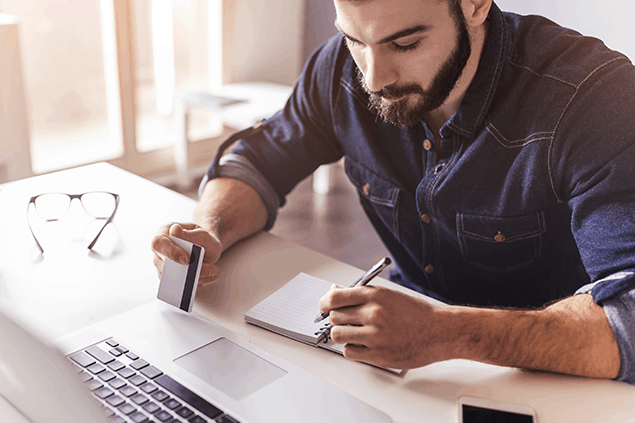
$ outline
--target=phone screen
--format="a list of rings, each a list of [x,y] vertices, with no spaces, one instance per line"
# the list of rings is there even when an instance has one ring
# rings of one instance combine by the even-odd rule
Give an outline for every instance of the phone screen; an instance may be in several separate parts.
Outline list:
[[[530,415],[513,412],[504,411],[478,407],[470,405],[462,404],[463,423],[534,423],[533,417]]]

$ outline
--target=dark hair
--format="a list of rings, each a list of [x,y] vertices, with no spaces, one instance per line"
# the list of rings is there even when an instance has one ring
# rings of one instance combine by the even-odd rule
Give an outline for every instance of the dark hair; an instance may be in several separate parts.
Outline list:
[[[461,5],[461,0],[437,0],[438,3],[444,2],[449,3],[451,13],[455,19],[459,19],[461,23],[462,22],[466,22],[462,12]],[[363,3],[371,0],[342,0],[351,3]]]

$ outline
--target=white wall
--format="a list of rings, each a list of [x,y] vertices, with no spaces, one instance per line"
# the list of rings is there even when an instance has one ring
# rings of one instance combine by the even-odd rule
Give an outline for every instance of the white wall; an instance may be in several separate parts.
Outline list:
[[[495,0],[496,4],[503,10],[523,14],[536,14],[544,16],[564,26],[577,30],[583,34],[600,38],[609,48],[623,52],[635,63],[635,25],[633,21],[635,14],[635,0]]]
[[[227,63],[225,69],[225,83],[248,81],[266,81],[289,85],[293,85],[300,73],[302,66],[302,49],[304,1],[296,0],[223,0],[225,4],[224,19],[224,59]]]

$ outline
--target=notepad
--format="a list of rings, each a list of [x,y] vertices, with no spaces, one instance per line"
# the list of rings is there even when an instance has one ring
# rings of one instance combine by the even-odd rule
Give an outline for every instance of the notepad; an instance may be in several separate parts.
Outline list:
[[[343,355],[344,345],[336,343],[330,339],[329,332],[330,322],[328,318],[318,323],[313,322],[319,311],[318,306],[319,299],[330,289],[332,283],[304,273],[300,273],[285,285],[259,303],[244,314],[244,321],[259,326],[279,334],[310,345],[326,349]],[[392,373],[401,374],[403,370],[384,368]]]

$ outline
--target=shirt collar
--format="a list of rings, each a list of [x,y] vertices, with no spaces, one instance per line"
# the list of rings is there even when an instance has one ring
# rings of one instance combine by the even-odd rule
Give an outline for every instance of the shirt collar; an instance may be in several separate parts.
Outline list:
[[[489,24],[489,32],[485,42],[476,74],[457,111],[441,129],[441,134],[444,138],[450,135],[450,131],[454,131],[466,136],[472,136],[481,125],[490,106],[503,70],[504,59],[508,54],[511,44],[511,38],[501,11],[493,2],[488,16]]]

